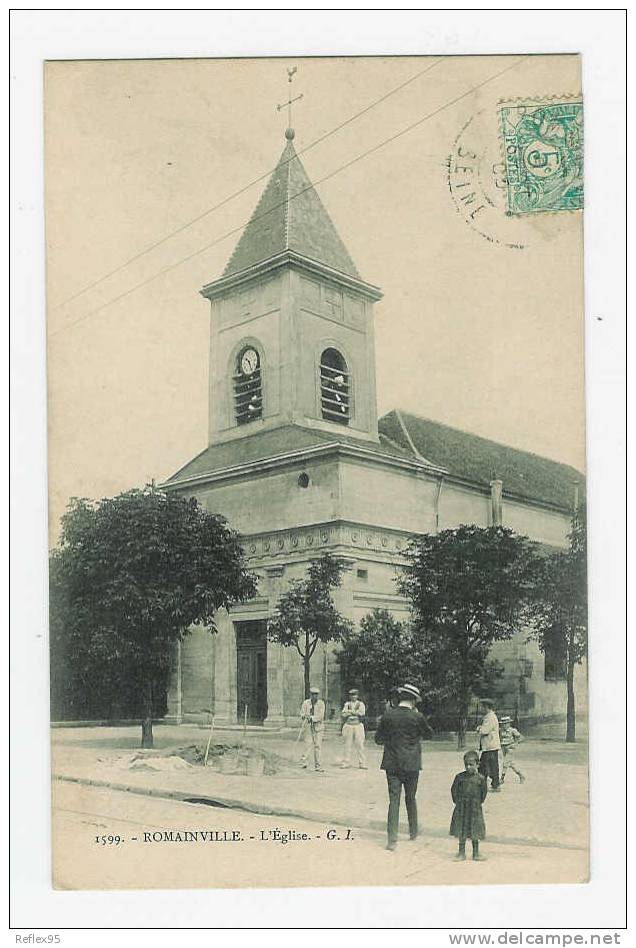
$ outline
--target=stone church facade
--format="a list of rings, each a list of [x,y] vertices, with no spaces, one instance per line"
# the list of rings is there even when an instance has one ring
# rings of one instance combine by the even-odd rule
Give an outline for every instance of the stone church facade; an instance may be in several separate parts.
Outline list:
[[[169,716],[176,721],[207,720],[211,709],[218,724],[243,721],[274,727],[296,722],[303,695],[302,667],[297,652],[266,641],[266,622],[290,579],[304,576],[309,562],[325,550],[346,560],[349,567],[334,597],[340,611],[356,623],[373,608],[386,608],[398,619],[408,618],[408,604],[396,594],[395,575],[404,561],[404,548],[412,535],[472,523],[482,526],[500,523],[553,548],[566,547],[575,486],[583,478],[572,468],[396,410],[378,420],[376,405],[373,306],[383,296],[378,288],[362,279],[294,150],[292,129],[287,131],[285,150],[222,276],[201,290],[211,307],[209,414],[209,446],[166,482],[165,489],[196,497],[209,511],[221,513],[242,536],[248,565],[258,576],[258,597],[217,615],[217,635],[198,628],[178,647],[169,692]],[[524,720],[554,720],[565,715],[565,685],[559,668],[520,636],[492,652],[506,669],[499,686],[500,702]],[[311,680],[322,688],[329,718],[337,721],[343,686],[332,645],[315,651]],[[585,668],[579,669],[576,684],[579,707],[585,707]]]

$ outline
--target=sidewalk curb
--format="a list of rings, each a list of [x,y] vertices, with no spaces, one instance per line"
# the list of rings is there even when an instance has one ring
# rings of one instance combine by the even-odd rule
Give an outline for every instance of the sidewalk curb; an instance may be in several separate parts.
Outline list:
[[[52,779],[58,781],[158,798],[187,802],[193,801],[220,807],[240,810],[258,815],[297,818],[322,824],[329,823],[335,826],[354,827],[375,832],[386,833],[386,822],[359,817],[345,821],[337,816],[326,821],[324,813],[308,810],[301,810],[279,805],[271,806],[265,803],[256,803],[226,796],[157,788],[151,788],[96,779],[58,774],[53,774]],[[526,846],[587,852],[587,847],[555,841],[545,841],[529,838],[488,836],[489,843],[504,845]],[[424,836],[448,839],[448,833],[428,829],[420,835]]]
[[[259,815],[293,817],[324,824],[326,822],[324,813],[308,810],[301,810],[278,805],[272,806],[219,795],[157,788],[149,788],[133,785],[115,783],[105,780],[70,776],[61,774],[53,774],[53,780],[142,795],[175,800],[182,802],[195,801],[228,808],[241,810]],[[334,817],[327,822],[348,827],[353,826],[360,828],[385,832],[386,828],[384,821],[364,820],[346,821]]]

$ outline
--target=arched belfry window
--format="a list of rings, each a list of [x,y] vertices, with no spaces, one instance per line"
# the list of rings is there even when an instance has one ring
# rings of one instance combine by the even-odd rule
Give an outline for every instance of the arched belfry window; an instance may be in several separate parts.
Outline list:
[[[258,351],[253,346],[247,345],[239,352],[234,369],[233,381],[234,389],[234,406],[236,422],[240,425],[262,418],[263,407],[261,361]]]
[[[320,380],[322,417],[327,420],[347,425],[350,419],[350,377],[345,359],[339,351],[333,348],[327,348],[322,352],[320,360]]]

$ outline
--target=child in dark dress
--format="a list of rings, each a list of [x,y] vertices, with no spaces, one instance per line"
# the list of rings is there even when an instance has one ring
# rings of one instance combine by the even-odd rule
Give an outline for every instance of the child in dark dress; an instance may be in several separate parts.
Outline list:
[[[451,795],[455,806],[450,827],[450,834],[459,839],[459,850],[454,859],[463,862],[466,858],[465,848],[468,837],[472,842],[472,859],[479,862],[486,858],[479,852],[479,840],[485,838],[485,825],[482,810],[482,804],[487,794],[487,782],[485,777],[478,772],[479,757],[476,751],[468,751],[463,758],[466,770],[455,776],[451,789]]]

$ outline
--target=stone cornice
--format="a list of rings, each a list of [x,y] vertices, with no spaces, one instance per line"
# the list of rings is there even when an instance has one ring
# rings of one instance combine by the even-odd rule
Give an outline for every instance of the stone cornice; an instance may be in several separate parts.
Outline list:
[[[223,294],[230,288],[234,288],[285,266],[290,266],[307,273],[322,277],[374,301],[380,300],[383,295],[379,288],[349,275],[290,250],[285,251],[253,266],[221,278],[206,285],[200,291],[201,295],[211,300]]]
[[[385,593],[376,593],[359,590],[360,591],[354,591],[352,597],[354,606],[371,609],[380,608],[398,610],[409,612],[411,607],[409,601],[404,597],[395,594]]]
[[[207,484],[271,470],[315,457],[337,454],[364,459],[376,464],[397,467],[412,471],[418,470],[427,472],[434,476],[449,476],[442,469],[433,467],[426,463],[413,458],[382,454],[368,447],[363,442],[359,445],[345,444],[335,441],[315,445],[272,457],[243,463],[211,472],[206,472],[181,479],[165,482],[160,485],[162,489],[176,489],[201,486]]]
[[[306,526],[241,535],[241,542],[247,559],[253,567],[259,564],[268,571],[281,562],[291,562],[313,558],[323,550],[333,552],[334,548],[344,551],[343,558],[355,560],[370,558],[399,565],[404,561],[406,546],[413,535],[405,531],[344,520],[335,520]]]
[[[225,468],[218,471],[206,472],[181,479],[162,483],[160,488],[168,490],[173,489],[194,488],[276,469],[296,462],[335,454],[366,460],[377,465],[386,466],[419,473],[437,480],[441,477],[445,482],[484,496],[491,496],[489,487],[452,474],[441,468],[437,468],[422,460],[379,453],[361,443],[360,445],[344,444],[334,441],[307,447],[270,458],[262,459]],[[571,510],[555,504],[508,491],[504,488],[503,499],[511,502],[570,516]]]

